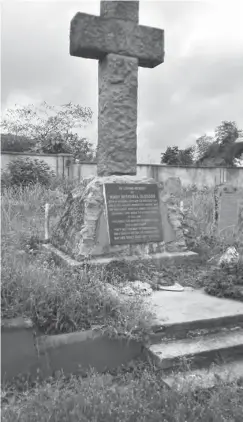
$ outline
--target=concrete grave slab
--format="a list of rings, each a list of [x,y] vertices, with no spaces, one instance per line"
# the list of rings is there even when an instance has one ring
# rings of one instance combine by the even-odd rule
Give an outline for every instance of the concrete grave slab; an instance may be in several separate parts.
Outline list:
[[[156,313],[156,318],[155,325],[174,324],[190,323],[192,321],[197,321],[204,320],[209,322],[215,319],[233,316],[243,316],[243,303],[234,300],[218,298],[207,294],[202,290],[198,290],[179,292],[172,292],[166,291],[154,292],[151,298],[151,305]]]

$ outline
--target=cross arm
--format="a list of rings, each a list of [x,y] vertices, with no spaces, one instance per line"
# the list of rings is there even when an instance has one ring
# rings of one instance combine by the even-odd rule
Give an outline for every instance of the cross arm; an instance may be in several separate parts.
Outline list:
[[[71,21],[70,36],[70,55],[74,56],[100,60],[104,58],[107,54],[112,53],[137,58],[139,66],[143,67],[152,68],[164,62],[164,31],[160,29],[139,25],[135,22],[112,18],[106,18],[99,16],[95,16],[82,13],[77,13]]]

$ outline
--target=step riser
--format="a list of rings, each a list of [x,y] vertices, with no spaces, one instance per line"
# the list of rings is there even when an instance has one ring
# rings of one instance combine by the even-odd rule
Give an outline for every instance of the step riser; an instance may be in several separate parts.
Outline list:
[[[219,385],[223,382],[228,384],[237,382],[237,380],[243,380],[243,359],[236,360],[236,361],[223,364],[224,365],[213,365],[208,368],[199,370],[184,372],[179,374],[168,374],[168,376],[163,377],[164,382],[171,388],[175,388],[181,392],[186,393],[190,391],[194,391],[200,389],[205,389],[212,388]]]
[[[158,368],[162,369],[166,373],[176,369],[182,369],[186,369],[186,364],[183,368],[182,362],[186,360],[189,364],[191,370],[200,369],[209,367],[213,363],[219,364],[219,363],[235,361],[243,358],[243,344],[228,348],[216,350],[211,350],[202,352],[195,355],[188,355],[183,357],[183,359],[177,358],[165,359],[161,359],[157,356],[150,352],[148,353],[148,357]]]
[[[174,339],[179,340],[187,338],[190,333],[191,332],[196,334],[196,331],[201,330],[208,330],[208,334],[217,333],[224,329],[230,330],[237,327],[243,328],[243,314],[236,315],[225,317],[205,320],[191,321],[179,324],[174,324],[166,325],[161,329],[157,328],[157,330],[154,328],[157,332],[152,333],[149,337],[151,344],[157,344],[166,339],[167,340]]]

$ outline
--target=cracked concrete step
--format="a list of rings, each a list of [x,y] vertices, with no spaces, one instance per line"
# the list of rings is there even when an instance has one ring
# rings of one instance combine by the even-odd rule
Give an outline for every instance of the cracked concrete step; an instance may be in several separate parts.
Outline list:
[[[211,364],[209,368],[198,369],[193,371],[189,371],[177,373],[163,378],[163,380],[170,388],[174,388],[177,390],[185,392],[189,390],[194,391],[198,389],[202,389],[211,388],[220,384],[221,383],[233,383],[237,382],[241,385],[243,385],[243,358],[233,362],[227,363],[220,365]]]
[[[224,360],[229,361],[243,357],[243,329],[237,329],[237,330],[224,333],[214,334],[190,339],[162,342],[158,344],[154,344],[147,348],[146,353],[155,365],[165,370],[170,370],[180,366],[182,361],[185,360],[190,361],[191,367],[192,369],[197,368],[208,367],[212,363]]]
[[[198,290],[190,290],[182,292],[173,292],[165,291],[156,292],[152,295],[150,300],[151,304],[151,309],[154,313],[154,318],[151,324],[150,343],[157,343],[166,338],[186,338],[190,331],[204,330],[215,331],[222,328],[229,328],[240,325],[243,329],[243,302],[239,302],[234,300],[214,297],[206,294],[202,288]]]
[[[156,326],[152,327],[152,333],[150,333],[150,338],[151,344],[155,344],[165,340],[175,340],[184,339],[192,337],[205,336],[205,335],[216,334],[221,332],[233,330],[236,328],[243,328],[243,314],[239,314],[226,316],[215,318],[207,318],[200,320],[193,320],[180,323],[168,323],[160,326]]]

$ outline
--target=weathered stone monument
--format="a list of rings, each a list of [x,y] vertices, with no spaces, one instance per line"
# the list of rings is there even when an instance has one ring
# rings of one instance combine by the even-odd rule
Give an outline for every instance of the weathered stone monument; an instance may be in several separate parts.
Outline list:
[[[160,29],[138,25],[139,13],[139,1],[100,1],[100,16],[93,16],[78,12],[71,22],[70,41],[70,55],[99,60],[98,81],[99,89],[98,144],[98,164],[97,172],[98,176],[118,175],[136,175],[137,127],[137,100],[138,66],[153,68],[163,62],[164,56],[164,32]]]
[[[160,29],[138,25],[139,1],[101,1],[100,16],[93,16],[78,12],[71,21],[70,42],[70,55],[99,60],[99,89],[97,177],[83,180],[78,188],[74,190],[67,200],[63,214],[52,235],[52,244],[60,250],[77,261],[83,261],[86,257],[95,258],[101,262],[108,262],[113,259],[127,259],[151,257],[160,258],[171,253],[178,256],[185,256],[186,246],[181,226],[180,207],[180,180],[171,178],[163,185],[150,178],[140,178],[136,176],[137,159],[136,155],[137,145],[137,100],[138,66],[152,68],[162,63],[164,58],[164,32]]]
[[[243,187],[234,187],[230,184],[224,184],[219,189],[219,210],[218,231],[222,234],[226,234],[235,231],[239,236],[243,236]]]

